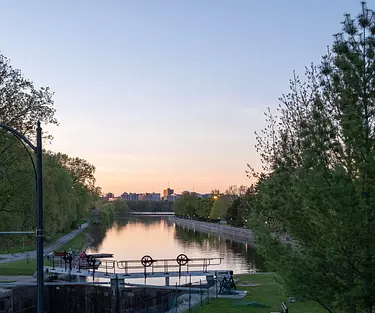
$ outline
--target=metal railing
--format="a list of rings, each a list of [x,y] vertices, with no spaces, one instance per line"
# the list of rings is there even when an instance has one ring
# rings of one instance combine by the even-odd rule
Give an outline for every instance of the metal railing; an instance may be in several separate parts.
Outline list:
[[[178,255],[176,259],[154,259],[148,255],[139,260],[112,260],[102,259],[100,261],[91,255],[83,257],[77,254],[57,252],[56,255],[50,254],[49,257],[52,267],[46,267],[50,272],[55,274],[67,272],[79,276],[87,276],[107,278],[113,278],[117,275],[121,275],[122,279],[125,276],[132,278],[169,277],[167,276],[176,277],[187,276],[191,273],[195,276],[203,276],[212,275],[213,271],[209,271],[209,267],[220,265],[224,258],[190,258],[183,254]]]

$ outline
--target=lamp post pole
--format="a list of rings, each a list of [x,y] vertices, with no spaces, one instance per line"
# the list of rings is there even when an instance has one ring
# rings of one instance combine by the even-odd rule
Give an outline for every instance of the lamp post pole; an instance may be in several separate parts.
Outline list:
[[[39,120],[37,126],[37,144],[36,148],[37,170],[37,229],[36,233],[37,237],[37,284],[38,288],[37,292],[38,296],[37,301],[37,309],[38,313],[44,313],[44,273],[43,238],[44,234],[43,233],[44,226],[43,213],[43,194],[42,159],[42,130]]]
[[[43,194],[42,159],[42,132],[41,123],[38,121],[36,130],[37,134],[37,144],[36,146],[21,133],[10,126],[0,123],[0,127],[11,133],[19,140],[20,140],[25,147],[27,149],[24,143],[26,143],[36,155],[36,172],[34,161],[28,149],[27,151],[31,160],[36,175],[36,217],[37,223],[36,227],[37,247],[37,313],[44,313],[44,276],[43,235],[44,224],[43,217]],[[3,234],[19,234],[32,233],[30,232],[24,232],[16,231],[14,232],[0,232]]]

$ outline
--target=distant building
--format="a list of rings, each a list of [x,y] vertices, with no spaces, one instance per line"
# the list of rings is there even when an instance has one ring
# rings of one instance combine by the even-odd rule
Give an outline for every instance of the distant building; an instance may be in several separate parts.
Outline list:
[[[161,199],[160,193],[147,193],[143,194],[140,194],[139,196],[139,200],[146,201],[160,201]]]
[[[171,195],[175,192],[173,191],[175,190],[168,188],[164,190],[163,193],[163,197],[166,197]]]
[[[114,199],[114,194],[110,192],[111,193],[108,193],[101,197],[99,198],[103,201],[113,201]]]
[[[146,194],[142,193],[138,194],[138,200],[141,201],[146,201],[147,199],[145,198],[147,198]]]
[[[163,200],[166,201],[173,201],[174,199],[173,195],[174,193],[174,189],[173,189],[168,188],[163,191]]]
[[[122,200],[127,201],[129,200],[129,194],[126,192],[124,192],[121,196]]]
[[[141,194],[135,193],[130,193],[124,192],[121,196],[122,199],[126,201],[161,201],[161,194],[159,193],[139,193]]]
[[[139,199],[139,194],[135,193],[128,193],[124,192],[121,196],[122,200],[129,201],[138,201]]]
[[[135,193],[130,193],[129,196],[129,200],[132,201],[138,201],[139,199],[139,194]]]
[[[162,200],[166,201],[171,202],[175,200],[175,197],[172,195],[168,195],[162,198],[164,199]]]
[[[161,194],[159,193],[154,193],[150,194],[151,196],[151,201],[161,201]]]

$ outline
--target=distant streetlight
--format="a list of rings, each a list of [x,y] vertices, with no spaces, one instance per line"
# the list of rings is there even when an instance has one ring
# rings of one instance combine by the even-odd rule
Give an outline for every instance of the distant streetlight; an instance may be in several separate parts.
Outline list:
[[[37,313],[44,313],[44,292],[43,245],[43,198],[42,158],[42,130],[40,121],[38,120],[36,132],[36,146],[22,134],[10,126],[0,123],[0,127],[13,134],[22,144],[26,148],[33,166],[36,182],[36,206],[37,226],[36,230],[37,244],[37,284],[38,288],[37,295]],[[33,159],[25,144],[36,154],[36,167]],[[24,234],[33,232],[4,232],[2,233]]]

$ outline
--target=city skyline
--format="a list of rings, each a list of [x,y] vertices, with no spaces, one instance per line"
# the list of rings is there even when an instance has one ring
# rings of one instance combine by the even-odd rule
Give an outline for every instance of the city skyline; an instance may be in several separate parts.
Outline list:
[[[212,189],[225,190],[230,184],[249,185],[253,182],[246,177],[247,162],[259,170],[261,165],[255,148],[256,140],[253,131],[260,131],[265,125],[263,112],[278,105],[278,97],[288,92],[289,81],[294,71],[301,76],[310,62],[318,63],[333,39],[332,35],[339,32],[344,13],[358,13],[361,1],[343,0],[301,2],[296,0],[290,0],[287,4],[274,0],[268,2],[211,0],[203,1],[182,1],[162,0],[155,2],[126,1],[56,2],[39,0],[35,2],[5,1],[2,5],[2,17],[0,24],[5,31],[0,33],[1,52],[11,60],[12,66],[19,69],[38,86],[50,86],[55,95],[56,116],[61,125],[44,127],[55,139],[44,148],[82,158],[95,165],[97,184],[105,192],[119,193],[124,190],[155,191],[164,189],[167,181],[179,192],[193,187],[201,192],[208,192]],[[374,1],[368,1],[369,8],[374,6]]]
[[[198,194],[203,195],[208,194],[212,194],[212,191],[218,189],[213,189],[206,193],[207,192],[201,192],[194,190],[187,190],[189,189],[183,190],[178,192],[173,189],[168,187],[169,188],[165,189],[164,189],[160,192],[154,191],[156,192],[144,191],[138,192],[134,191],[130,191],[128,190],[117,193],[109,191],[103,191],[102,194],[103,196],[107,197],[112,194],[111,198],[121,197],[124,195],[132,195],[130,194],[139,195],[160,195],[161,198],[166,196],[169,195],[179,195],[185,192],[195,193]],[[166,193],[167,189],[171,189],[171,193]],[[220,189],[220,192],[225,192],[225,190],[221,191]]]

